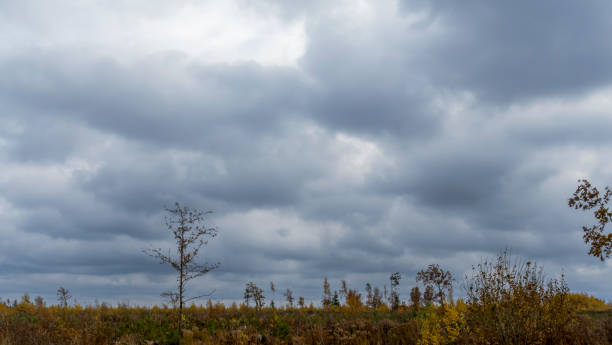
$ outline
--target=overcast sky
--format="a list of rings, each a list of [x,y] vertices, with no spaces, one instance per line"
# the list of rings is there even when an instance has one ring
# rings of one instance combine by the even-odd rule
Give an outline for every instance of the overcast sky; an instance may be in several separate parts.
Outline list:
[[[475,263],[508,247],[516,257],[535,260],[551,278],[565,272],[570,288],[612,300],[612,259],[605,264],[587,254],[580,227],[594,221],[590,214],[569,209],[567,199],[583,176],[599,187],[612,184],[612,2],[606,1],[286,1],[277,0],[193,1],[7,0],[0,4],[0,298],[39,294],[54,304],[57,287],[66,286],[80,302],[163,303],[159,293],[173,287],[173,271],[141,253],[142,248],[174,246],[163,224],[164,207],[175,202],[213,212],[208,222],[220,232],[202,252],[201,260],[221,261],[221,268],[190,284],[187,293],[197,295],[216,289],[213,300],[241,299],[245,283],[252,281],[268,290],[269,282],[309,299],[320,299],[323,278],[327,276],[335,290],[344,278],[350,287],[362,290],[366,281],[382,288],[392,271],[402,272],[401,293],[405,299],[419,269],[434,262],[452,271],[459,284]]]

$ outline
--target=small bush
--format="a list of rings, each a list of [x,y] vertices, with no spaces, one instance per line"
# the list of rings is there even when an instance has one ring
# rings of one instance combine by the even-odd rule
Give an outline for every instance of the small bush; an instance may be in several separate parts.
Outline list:
[[[498,255],[495,261],[485,260],[473,268],[473,275],[467,278],[466,288],[467,292],[467,321],[470,326],[470,334],[477,343],[514,344],[562,344],[570,330],[575,311],[568,299],[569,290],[563,276],[559,279],[545,281],[542,270],[534,263],[517,261],[513,263],[510,256],[506,251]]]

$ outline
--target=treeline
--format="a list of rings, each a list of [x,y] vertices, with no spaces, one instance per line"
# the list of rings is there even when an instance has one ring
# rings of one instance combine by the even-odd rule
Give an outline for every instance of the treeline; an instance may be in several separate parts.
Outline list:
[[[410,302],[401,300],[399,291],[401,276],[399,272],[392,273],[389,278],[389,289],[384,284],[382,290],[378,287],[373,287],[369,282],[365,284],[365,294],[348,287],[346,280],[341,280],[339,290],[332,291],[328,278],[324,277],[320,306],[324,309],[344,306],[350,309],[360,309],[364,308],[388,310],[397,310],[401,307],[405,308],[409,306],[416,309],[423,305],[427,306],[437,302],[440,306],[444,305],[447,298],[452,302],[452,295],[454,279],[449,271],[444,271],[438,264],[433,264],[417,273],[416,280],[424,285],[423,294],[417,285],[410,290]],[[244,303],[248,308],[253,301],[255,309],[260,310],[266,305],[264,290],[252,282],[248,282],[245,287],[244,294]],[[293,308],[296,304],[300,309],[306,306],[304,297],[299,296],[296,303],[292,290],[288,288],[282,294],[285,299],[287,308]],[[272,296],[269,306],[274,309],[276,288],[272,281],[269,290]],[[315,308],[312,304],[310,308]]]
[[[512,260],[507,253],[502,253],[495,258],[480,262],[464,282],[464,297],[454,300],[452,294],[454,281],[451,274],[437,265],[431,265],[417,274],[416,280],[423,288],[423,294],[417,286],[412,289],[408,301],[404,301],[399,294],[400,274],[391,274],[388,291],[366,284],[364,293],[351,288],[343,281],[338,290],[332,290],[328,279],[323,279],[321,303],[306,305],[303,298],[294,298],[292,290],[277,291],[287,303],[281,306],[275,306],[276,286],[271,283],[268,291],[273,297],[266,304],[263,289],[250,282],[245,285],[244,303],[228,306],[208,300],[205,306],[187,306],[182,315],[182,344],[612,344],[612,313],[605,301],[583,294],[570,293],[563,275],[556,279],[545,279],[542,270],[533,262]],[[0,345],[54,344],[178,344],[179,309],[167,306],[147,308],[119,305],[114,307],[104,304],[84,307],[71,303],[69,290],[58,289],[59,305],[46,306],[41,297],[31,301],[27,294],[19,301],[0,303]]]

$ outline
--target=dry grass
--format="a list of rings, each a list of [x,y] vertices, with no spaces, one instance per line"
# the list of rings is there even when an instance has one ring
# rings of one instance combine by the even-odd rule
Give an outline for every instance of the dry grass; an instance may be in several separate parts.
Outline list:
[[[499,337],[500,330],[495,328],[495,324],[483,325],[481,320],[476,323],[477,315],[472,306],[462,302],[442,308],[433,306],[421,308],[417,311],[404,306],[393,312],[384,306],[376,310],[363,307],[358,309],[346,307],[332,308],[275,309],[265,308],[260,311],[242,306],[231,308],[219,304],[206,307],[192,307],[187,309],[186,328],[184,332],[184,344],[456,344],[503,344]],[[0,304],[0,345],[69,345],[78,344],[87,345],[110,344],[138,345],[143,344],[177,344],[175,310],[167,308],[112,307],[108,306],[88,307],[73,306],[66,309],[55,306],[37,307],[26,301],[10,306]],[[591,311],[572,314],[571,322],[565,323],[554,339],[547,330],[534,328],[530,330],[539,344],[612,344],[612,312]],[[514,344],[519,342],[510,340],[504,343]],[[523,327],[517,324],[506,327]]]

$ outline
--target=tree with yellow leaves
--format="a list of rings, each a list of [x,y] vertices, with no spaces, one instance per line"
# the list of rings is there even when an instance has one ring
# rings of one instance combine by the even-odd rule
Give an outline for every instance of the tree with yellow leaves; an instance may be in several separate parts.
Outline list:
[[[604,229],[607,223],[612,223],[612,210],[607,206],[612,196],[612,191],[607,185],[603,194],[586,179],[578,180],[579,185],[568,201],[568,206],[577,209],[588,210],[595,209],[594,214],[597,223],[590,226],[583,226],[583,238],[586,244],[590,244],[589,254],[598,258],[603,261],[611,256],[612,252],[612,233],[605,234]]]

